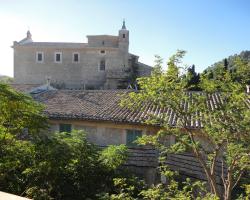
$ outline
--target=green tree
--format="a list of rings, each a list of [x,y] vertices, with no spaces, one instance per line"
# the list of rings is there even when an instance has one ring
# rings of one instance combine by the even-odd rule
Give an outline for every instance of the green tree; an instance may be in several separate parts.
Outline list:
[[[0,125],[2,132],[0,133],[6,133],[13,135],[18,135],[27,133],[30,135],[37,133],[39,133],[42,129],[46,129],[47,123],[46,116],[42,114],[43,108],[44,108],[40,103],[36,102],[29,96],[18,92],[6,84],[0,83]]]
[[[28,194],[33,191],[37,192],[37,190],[45,192],[51,197],[58,199],[80,199],[93,198],[97,192],[101,192],[105,183],[105,167],[99,159],[99,150],[92,144],[87,141],[85,133],[77,131],[73,131],[72,133],[55,133],[48,137],[41,138],[41,141],[35,141],[35,159],[34,163],[31,167],[26,169],[23,173],[27,176],[29,184],[27,191]],[[31,193],[32,198],[33,193]]]
[[[17,92],[9,86],[3,83],[0,83],[0,190],[14,193],[21,194],[25,188],[25,184],[27,184],[25,177],[22,173],[27,167],[32,164],[34,157],[34,147],[31,141],[22,139],[27,138],[31,139],[35,137],[35,134],[41,131],[47,127],[46,118],[42,113],[43,107],[38,103],[33,101],[31,97]]]
[[[249,85],[250,83],[250,77],[249,73],[250,63],[250,51],[243,51],[239,54],[236,54],[213,64],[212,66],[206,69],[203,73],[203,75],[207,74],[210,79],[216,79],[216,75],[218,72],[219,70],[219,74],[222,71],[229,71],[232,76],[234,81],[239,82],[241,82],[243,76],[247,77],[248,83]]]
[[[217,161],[222,163],[228,169],[221,174],[224,187],[223,198],[227,200],[231,199],[232,190],[235,188],[245,171],[250,168],[250,148],[249,144],[250,140],[250,111],[245,101],[249,98],[245,91],[245,86],[238,82],[234,82],[232,77],[228,71],[224,71],[216,74],[217,80],[210,80],[204,75],[201,80],[201,86],[204,92],[188,92],[186,86],[186,81],[180,72],[180,64],[185,52],[179,51],[169,59],[167,71],[154,74],[150,77],[142,78],[138,81],[141,91],[137,93],[131,93],[129,98],[125,100],[126,105],[133,105],[137,110],[142,103],[149,102],[162,107],[169,108],[177,120],[171,124],[168,117],[165,112],[161,116],[153,117],[146,122],[152,124],[161,124],[162,130],[155,136],[145,136],[140,139],[140,144],[152,144],[159,148],[165,157],[166,153],[177,153],[183,151],[188,151],[193,153],[200,163],[206,175],[211,193],[220,196],[219,187],[216,182],[216,177],[215,170]],[[176,142],[172,146],[167,147],[161,142],[165,135],[174,135]],[[214,100],[215,96],[221,100],[215,107],[209,108],[207,103]],[[200,123],[203,127],[198,130],[194,130],[196,123]],[[205,141],[206,145],[203,145]]]
[[[94,145],[87,141],[85,133],[77,131],[70,133],[52,133],[47,130],[48,124],[47,118],[43,114],[43,106],[33,100],[31,97],[18,92],[4,84],[0,84],[0,190],[23,196],[27,196],[36,199],[84,199],[89,198],[96,199],[96,194],[112,190],[113,185],[112,180],[117,175],[116,170],[126,161],[126,146],[112,146],[101,150]]]
[[[187,72],[185,76],[187,83],[186,88],[188,88],[188,90],[194,91],[198,91],[202,89],[199,87],[200,81],[200,74],[198,73],[196,73],[195,69],[195,65],[193,65],[187,69]]]
[[[106,194],[101,196],[99,200],[139,200],[137,199],[146,200],[176,200],[185,199],[190,200],[194,199],[201,200],[199,199],[208,200],[219,200],[219,198],[209,193],[207,193],[204,184],[199,181],[193,182],[189,179],[182,183],[182,187],[178,182],[173,179],[173,176],[171,176],[168,185],[158,184],[154,186],[146,187],[145,183],[135,178],[134,179],[118,178],[114,179],[115,192],[111,194]]]

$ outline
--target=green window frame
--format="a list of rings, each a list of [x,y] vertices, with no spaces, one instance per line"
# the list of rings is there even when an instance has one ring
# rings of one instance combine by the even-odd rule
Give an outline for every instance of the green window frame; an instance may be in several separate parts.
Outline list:
[[[135,130],[131,129],[133,130],[126,130],[126,145],[129,146],[137,146],[137,144],[133,142],[139,137],[142,137],[142,130]]]
[[[72,125],[70,124],[59,124],[59,132],[66,132],[70,133],[72,129]]]

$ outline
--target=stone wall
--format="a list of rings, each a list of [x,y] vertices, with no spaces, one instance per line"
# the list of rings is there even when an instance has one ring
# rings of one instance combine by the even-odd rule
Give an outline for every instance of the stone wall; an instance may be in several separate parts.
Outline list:
[[[52,131],[59,131],[59,123],[72,124],[72,129],[82,130],[86,131],[88,140],[102,147],[108,146],[109,145],[113,145],[126,144],[126,129],[133,129],[142,130],[144,134],[152,134],[156,133],[158,129],[154,127],[138,125],[124,124],[118,124],[106,122],[101,122],[97,123],[97,122],[70,120],[50,120],[51,127],[50,125]],[[158,170],[157,172],[158,162],[158,154],[156,150],[150,147],[145,147],[138,146],[134,147],[129,147],[129,156],[127,162],[122,166],[137,176],[144,179],[148,185],[157,183],[160,180]]]
[[[22,84],[44,84],[47,77],[50,77],[51,83],[58,86],[63,85],[67,88],[80,88],[84,86],[84,84],[94,89],[101,89],[104,85],[106,81],[106,70],[119,69],[123,68],[125,64],[128,65],[128,62],[124,61],[124,53],[117,48],[109,48],[105,47],[101,48],[73,48],[57,48],[56,46],[50,47],[21,46],[17,46],[14,50],[14,77],[15,83]],[[36,63],[36,52],[44,52],[44,63]],[[62,63],[54,63],[54,52],[62,52]],[[80,63],[72,63],[72,56],[73,52],[78,52],[80,55]],[[105,59],[106,64],[105,71],[100,71],[99,67],[101,59]],[[105,53],[101,54],[100,50],[105,50]]]
[[[155,127],[139,125],[123,124],[119,124],[104,122],[92,122],[71,120],[59,121],[51,121],[51,126],[52,130],[58,130],[59,123],[68,123],[73,124],[73,128],[83,130],[85,130],[90,141],[101,146],[106,146],[112,144],[116,145],[121,144],[126,144],[126,129],[133,129],[142,130],[144,134],[150,135],[156,133],[159,129]],[[144,178],[149,185],[154,184],[160,181],[160,179],[165,177],[161,177],[158,170],[159,163],[158,162],[158,152],[150,146],[138,146],[136,147],[129,147],[129,157],[127,161],[123,167],[128,169],[137,176]],[[189,152],[184,152],[186,153],[169,154],[167,158],[166,163],[173,171],[178,171],[182,180],[188,177],[194,180],[208,181],[204,171],[198,160],[195,158],[193,154]],[[216,180],[218,185],[222,185],[221,178],[220,178],[222,166],[218,160],[216,163]],[[168,146],[176,142],[174,136],[168,136],[163,139],[165,145]],[[207,150],[209,145],[205,138],[201,137],[198,139]],[[228,170],[224,167],[224,174]]]
[[[106,122],[101,122],[97,123],[97,122],[70,120],[51,120],[50,122],[50,126],[52,131],[59,131],[59,124],[71,124],[73,129],[86,131],[87,135],[87,138],[92,142],[98,145],[103,146],[112,145],[126,144],[126,130],[131,129],[142,130],[143,135],[144,134],[151,134],[155,133],[158,129],[154,128],[154,127],[137,125],[123,124],[118,124]]]
[[[111,47],[118,48],[119,41],[117,36],[103,35],[98,35],[94,36],[87,36],[88,40],[88,46],[91,47],[102,47],[100,46]]]

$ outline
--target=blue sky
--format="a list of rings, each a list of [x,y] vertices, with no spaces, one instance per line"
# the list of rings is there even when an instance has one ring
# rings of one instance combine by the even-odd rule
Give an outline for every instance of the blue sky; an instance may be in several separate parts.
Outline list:
[[[186,50],[187,54],[183,62],[189,65],[196,64],[197,71],[201,71],[211,64],[228,56],[246,50],[250,50],[250,0],[134,0],[79,0],[58,1],[44,0],[40,1],[14,0],[0,0],[0,53],[1,57],[0,68],[0,74],[13,75],[13,51],[10,47],[15,40],[19,41],[24,38],[28,28],[30,29],[34,41],[86,42],[86,35],[97,34],[106,34],[117,35],[118,31],[121,27],[123,18],[126,18],[126,25],[130,32],[130,52],[140,56],[140,61],[153,66],[154,55],[158,54],[166,60],[178,49]]]

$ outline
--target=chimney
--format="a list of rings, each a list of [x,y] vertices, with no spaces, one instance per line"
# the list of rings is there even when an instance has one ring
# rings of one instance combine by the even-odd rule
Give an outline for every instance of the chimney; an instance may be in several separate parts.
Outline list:
[[[47,89],[49,89],[51,81],[51,77],[50,76],[46,76],[46,83]]]

